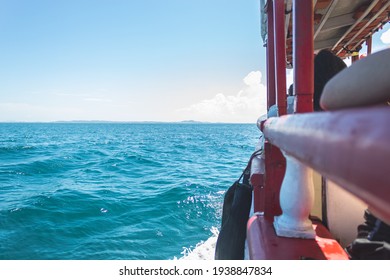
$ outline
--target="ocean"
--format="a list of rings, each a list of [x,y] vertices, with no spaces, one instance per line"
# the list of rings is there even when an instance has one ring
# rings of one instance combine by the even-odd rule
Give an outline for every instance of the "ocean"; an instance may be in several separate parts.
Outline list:
[[[224,193],[240,175],[255,147],[259,134],[256,124],[147,123],[0,123],[0,260],[163,260],[193,257],[207,258],[212,257],[212,251],[220,225],[223,197]]]

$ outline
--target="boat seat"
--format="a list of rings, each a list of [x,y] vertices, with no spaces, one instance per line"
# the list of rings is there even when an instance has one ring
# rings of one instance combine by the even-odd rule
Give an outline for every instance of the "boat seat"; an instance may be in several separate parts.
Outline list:
[[[327,229],[323,226],[319,220],[315,219],[313,221],[313,227],[315,230],[317,235],[315,239],[307,239],[280,237],[276,235],[273,224],[273,221],[261,214],[256,214],[249,219],[247,227],[247,239],[250,259],[257,260],[347,260],[349,259],[347,254],[337,241],[333,238]]]

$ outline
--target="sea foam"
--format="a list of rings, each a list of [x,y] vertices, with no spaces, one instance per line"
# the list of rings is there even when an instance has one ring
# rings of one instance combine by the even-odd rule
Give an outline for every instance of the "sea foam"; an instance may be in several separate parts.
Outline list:
[[[183,249],[185,249],[180,253],[184,256],[179,259],[182,260],[212,260],[214,259],[215,251],[216,244],[219,233],[219,232],[218,228],[212,226],[211,230],[212,236],[205,241],[202,241],[197,244],[194,249],[184,247]]]

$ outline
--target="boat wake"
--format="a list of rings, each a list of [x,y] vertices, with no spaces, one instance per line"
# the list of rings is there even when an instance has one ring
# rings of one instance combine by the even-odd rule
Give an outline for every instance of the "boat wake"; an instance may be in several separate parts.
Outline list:
[[[183,247],[183,252],[182,250],[181,255],[184,255],[178,260],[214,260],[215,250],[217,240],[219,232],[218,228],[214,227],[213,227],[209,230],[211,231],[213,235],[205,241],[202,241],[197,244],[193,249],[191,248]]]

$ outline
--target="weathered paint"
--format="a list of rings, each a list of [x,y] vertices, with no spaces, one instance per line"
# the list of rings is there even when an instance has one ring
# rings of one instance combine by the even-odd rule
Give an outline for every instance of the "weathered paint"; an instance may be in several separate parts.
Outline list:
[[[307,114],[289,115],[278,118],[270,118],[265,124],[263,133],[270,142],[284,151],[325,176],[361,199],[373,208],[376,214],[389,223],[390,219],[390,193],[389,189],[390,157],[390,147],[389,143],[390,135],[390,111],[387,106],[373,107]]]
[[[326,228],[321,224],[315,221],[313,225],[316,235],[314,239],[305,239],[281,237],[276,235],[273,227],[272,220],[261,215],[254,215],[249,219],[247,228],[248,244],[250,259],[255,260],[340,260],[347,260],[348,256],[336,240],[334,240]]]
[[[267,109],[269,109],[272,105],[276,104],[276,100],[275,79],[275,70],[274,41],[273,10],[272,5],[268,5],[267,12],[267,19],[268,17],[267,26],[268,32],[266,53],[267,79]]]
[[[370,36],[366,39],[367,51],[367,55],[370,55],[372,52],[372,36]]]
[[[264,212],[264,177],[265,169],[264,146],[264,135],[260,131],[261,135],[256,146],[256,151],[261,151],[263,152],[253,158],[251,163],[250,176],[250,182],[253,187],[253,194],[254,212]]]
[[[280,205],[283,212],[281,216],[276,216],[274,223],[275,230],[278,236],[302,238],[315,238],[315,233],[312,227],[312,224],[309,218],[314,202],[313,170],[304,165],[289,155],[285,154],[286,160],[286,171],[280,191]]]
[[[312,112],[313,108],[314,78],[314,59],[313,55],[314,51],[313,31],[314,27],[313,20],[313,0],[293,0],[293,53],[294,75],[294,90],[296,97],[296,103],[295,112],[299,113]]]
[[[279,197],[281,184],[284,176],[286,163],[284,157],[280,151],[278,147],[272,145],[266,142],[264,147],[265,149],[265,167],[264,200],[264,212],[267,217],[273,217],[282,213],[280,206],[280,202]]]
[[[274,28],[275,64],[275,73],[276,93],[276,97],[279,117],[287,113],[287,101],[286,78],[286,69],[285,34],[284,30],[285,26],[285,13],[284,0],[273,0]]]

